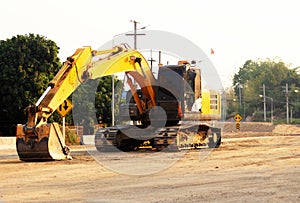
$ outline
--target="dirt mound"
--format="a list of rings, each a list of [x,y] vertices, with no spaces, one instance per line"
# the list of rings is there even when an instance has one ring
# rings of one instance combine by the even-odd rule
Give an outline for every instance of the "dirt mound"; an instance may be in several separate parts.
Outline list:
[[[240,125],[240,131],[243,132],[271,132],[273,131],[275,127],[274,125],[270,123],[256,122],[241,122]],[[234,122],[227,122],[223,124],[225,125],[224,126],[223,131],[226,132],[236,132],[236,123]]]
[[[279,124],[281,125],[276,125],[273,131],[272,131],[273,133],[286,134],[300,134],[300,126],[298,125],[293,125],[283,124]]]
[[[266,136],[270,135],[274,136],[278,135],[299,134],[300,134],[300,125],[282,124],[274,125],[270,123],[256,122],[241,122],[240,125],[240,132],[237,131],[235,122],[225,122],[223,128],[223,132],[227,135],[235,134],[237,133],[245,135],[246,132],[247,136],[252,136],[250,135],[255,134],[257,136]]]

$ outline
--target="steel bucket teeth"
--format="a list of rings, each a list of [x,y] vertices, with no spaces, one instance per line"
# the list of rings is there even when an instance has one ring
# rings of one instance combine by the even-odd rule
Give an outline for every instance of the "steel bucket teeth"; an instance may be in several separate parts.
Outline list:
[[[62,160],[70,157],[69,155],[70,151],[66,145],[65,147],[65,141],[57,123],[50,124],[45,124],[40,126],[36,131],[36,136],[27,137],[23,132],[17,134],[16,146],[17,150],[20,160],[27,161],[37,161],[58,160]]]

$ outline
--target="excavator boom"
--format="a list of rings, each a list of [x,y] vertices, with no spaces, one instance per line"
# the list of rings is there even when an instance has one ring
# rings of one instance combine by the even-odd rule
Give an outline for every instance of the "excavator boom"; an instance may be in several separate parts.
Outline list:
[[[77,49],[73,55],[69,57],[62,67],[51,82],[46,90],[34,106],[29,106],[26,111],[28,119],[26,125],[18,124],[16,133],[17,143],[17,151],[20,159],[25,161],[32,160],[51,160],[64,159],[69,156],[70,151],[65,144],[65,139],[62,135],[59,125],[56,123],[47,123],[48,118],[76,89],[80,85],[88,80],[119,73],[124,72],[139,80],[145,95],[149,96],[150,103],[155,106],[155,102],[154,91],[151,84],[154,84],[155,79],[150,69],[146,59],[137,51],[124,46],[117,46],[112,49],[96,51],[92,50],[91,47],[84,47]],[[95,56],[102,58],[93,60]],[[136,103],[142,102],[136,99]],[[133,90],[133,94],[138,94]]]
[[[108,50],[93,50],[89,47],[83,47],[76,50],[74,54],[67,59],[36,104],[27,108],[27,124],[17,124],[17,151],[20,159],[25,161],[36,160],[56,160],[69,158],[70,150],[65,144],[65,139],[62,134],[58,123],[47,123],[48,118],[80,85],[88,80],[120,73],[125,73],[130,91],[126,93],[126,102],[120,106],[120,120],[125,122],[129,120],[134,121],[132,125],[115,126],[98,130],[95,136],[95,143],[98,151],[105,151],[113,147],[124,151],[137,149],[149,146],[159,151],[169,148],[176,149],[210,147],[219,147],[221,143],[221,131],[214,123],[208,124],[207,122],[219,120],[221,113],[220,93],[210,90],[203,91],[201,84],[201,73],[199,68],[193,67],[185,61],[180,61],[179,65],[171,65],[163,66],[158,69],[157,80],[153,75],[147,61],[141,53],[128,47],[124,44]]]

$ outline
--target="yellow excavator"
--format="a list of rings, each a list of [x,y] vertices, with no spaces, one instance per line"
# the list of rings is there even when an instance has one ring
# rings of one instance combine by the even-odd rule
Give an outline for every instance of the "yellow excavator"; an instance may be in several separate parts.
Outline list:
[[[220,119],[220,94],[216,91],[202,90],[200,69],[193,66],[186,61],[182,61],[175,65],[160,67],[157,80],[154,76],[144,56],[136,50],[132,50],[128,45],[122,44],[107,50],[92,50],[90,46],[77,49],[73,55],[68,58],[35,105],[27,107],[27,124],[17,124],[16,139],[16,145],[19,158],[24,161],[49,160],[58,160],[70,158],[70,150],[66,144],[58,123],[46,123],[49,117],[80,85],[88,80],[120,73],[125,73],[130,90],[127,94],[126,101],[120,107],[120,118],[125,124],[99,129],[95,136],[95,143],[98,151],[109,151],[114,148],[123,151],[136,150],[147,147],[160,151],[167,148],[178,149],[204,147],[218,147],[221,142],[221,130],[207,122]]]

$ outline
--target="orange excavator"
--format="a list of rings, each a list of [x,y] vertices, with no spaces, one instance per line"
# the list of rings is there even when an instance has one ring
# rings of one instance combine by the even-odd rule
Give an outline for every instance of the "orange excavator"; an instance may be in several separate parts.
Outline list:
[[[115,149],[126,151],[136,150],[147,147],[158,151],[169,148],[178,150],[187,148],[210,147],[218,147],[221,143],[221,130],[213,124],[215,120],[220,120],[220,94],[216,91],[204,90],[201,85],[201,73],[199,68],[194,67],[187,62],[182,61],[175,65],[159,67],[157,80],[153,75],[147,61],[141,53],[132,49],[125,43],[108,50],[92,50],[90,46],[77,49],[75,53],[68,58],[35,105],[27,107],[27,124],[17,124],[16,142],[17,150],[20,159],[24,161],[47,160],[60,160],[70,157],[70,150],[66,144],[58,123],[46,123],[50,115],[83,83],[89,80],[113,74],[124,73],[127,79],[127,83],[130,88],[126,97],[126,102],[121,105],[119,118],[124,124],[99,129],[95,136],[95,143],[98,151],[108,151]]]

